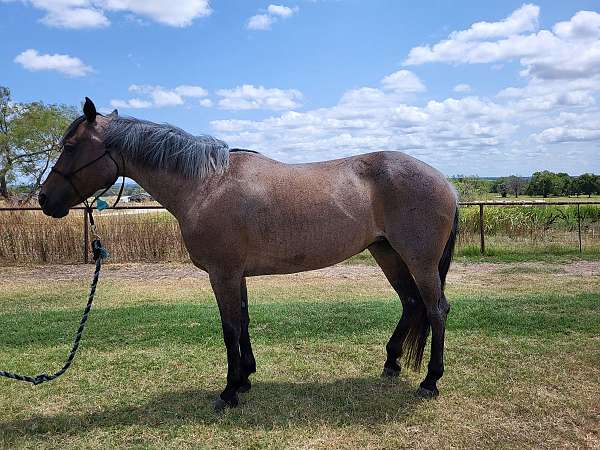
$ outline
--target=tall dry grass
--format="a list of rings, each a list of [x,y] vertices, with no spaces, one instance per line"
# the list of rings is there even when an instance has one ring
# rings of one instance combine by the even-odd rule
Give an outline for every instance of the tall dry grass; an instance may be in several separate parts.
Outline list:
[[[503,206],[499,207],[485,206],[485,233],[488,252],[555,253],[574,253],[578,251],[577,218],[577,206]],[[66,218],[59,220],[48,218],[38,211],[24,211],[12,212],[0,211],[0,264],[9,265],[47,263],[79,263],[83,261],[83,211],[72,211]],[[182,241],[177,221],[166,211],[109,211],[96,214],[99,232],[105,245],[111,253],[110,262],[143,262],[188,261],[189,257]],[[457,254],[466,256],[479,254],[479,207],[462,207]],[[600,206],[580,206],[584,247],[588,250],[600,254]]]
[[[84,257],[84,218],[83,211],[71,211],[66,218],[59,220],[50,218],[37,211],[0,212],[0,264],[52,263],[81,263]],[[121,262],[187,261],[189,257],[182,242],[177,221],[166,211],[135,211],[123,212],[107,211],[95,215],[99,234],[103,242],[111,254],[110,261]]]

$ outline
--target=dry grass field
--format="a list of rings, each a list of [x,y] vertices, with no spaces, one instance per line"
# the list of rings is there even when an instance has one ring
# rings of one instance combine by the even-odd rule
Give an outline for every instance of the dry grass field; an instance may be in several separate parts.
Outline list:
[[[0,379],[0,446],[24,448],[198,448],[525,448],[599,448],[600,436],[600,262],[579,260],[570,262],[482,263],[457,263],[450,271],[448,295],[453,305],[447,332],[446,374],[440,383],[441,397],[425,401],[414,394],[422,375],[405,370],[398,380],[380,379],[385,344],[399,316],[401,306],[376,266],[346,265],[296,275],[254,278],[249,281],[251,329],[258,365],[251,393],[242,395],[240,407],[216,416],[210,404],[224,384],[225,357],[217,311],[206,275],[187,264],[107,264],[83,344],[73,368],[60,380],[36,387]],[[82,309],[91,266],[0,267],[0,368],[33,373],[53,370],[61,365]]]
[[[546,259],[548,255],[581,257],[595,259],[600,259],[600,205],[582,205],[580,209],[583,251],[579,252],[577,206],[545,206],[533,207],[527,206],[488,206],[485,210],[486,257],[496,260],[512,261],[517,260]],[[83,262],[83,211],[77,209],[61,220],[55,220],[37,211],[0,211],[0,265],[38,264],[43,263],[73,264]],[[109,210],[96,214],[99,232],[112,253],[112,262],[188,262],[189,258],[181,237],[178,225],[174,217],[163,210],[144,210],[116,211]],[[456,255],[471,258],[480,258],[479,207],[461,207]],[[356,259],[360,261],[368,260],[363,256]]]

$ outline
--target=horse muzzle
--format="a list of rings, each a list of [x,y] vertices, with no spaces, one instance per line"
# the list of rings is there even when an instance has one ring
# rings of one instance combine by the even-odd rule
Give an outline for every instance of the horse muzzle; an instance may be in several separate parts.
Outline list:
[[[43,212],[48,216],[55,218],[61,218],[65,217],[68,213],[70,209],[63,205],[55,204],[57,203],[52,201],[45,193],[41,192],[38,197],[38,201]]]

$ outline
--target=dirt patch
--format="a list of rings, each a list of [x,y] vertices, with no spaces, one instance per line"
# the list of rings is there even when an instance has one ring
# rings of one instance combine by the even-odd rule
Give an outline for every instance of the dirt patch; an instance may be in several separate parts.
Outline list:
[[[497,274],[501,275],[518,274],[553,274],[557,276],[574,276],[583,277],[600,276],[600,261],[578,261],[560,264],[536,263],[532,262],[514,263],[454,263],[448,275],[449,282],[465,282],[475,277]],[[193,279],[206,279],[208,275],[191,264],[179,263],[123,263],[105,264],[102,278],[106,280],[146,280],[151,281]],[[31,283],[31,282],[87,280],[93,271],[93,265],[48,265],[17,267],[12,266],[0,268],[0,283]],[[382,276],[380,268],[376,266],[339,264],[334,266],[318,270],[293,274],[284,276],[294,279],[329,278],[339,278],[353,280],[367,279]]]

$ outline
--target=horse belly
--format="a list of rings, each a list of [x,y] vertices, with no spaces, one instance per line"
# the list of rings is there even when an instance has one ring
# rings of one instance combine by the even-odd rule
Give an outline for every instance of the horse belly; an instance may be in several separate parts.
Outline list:
[[[284,210],[277,216],[266,221],[258,220],[259,225],[255,230],[247,257],[247,274],[251,275],[291,273],[322,268],[338,263],[362,251],[376,239],[378,234],[374,226],[370,211],[365,205],[349,207],[342,207],[338,204],[322,205],[318,204],[308,205],[300,211]]]

